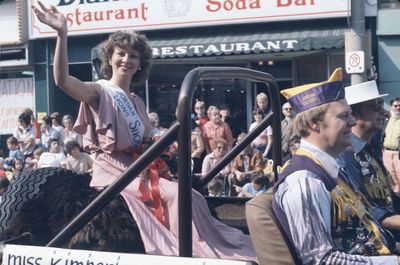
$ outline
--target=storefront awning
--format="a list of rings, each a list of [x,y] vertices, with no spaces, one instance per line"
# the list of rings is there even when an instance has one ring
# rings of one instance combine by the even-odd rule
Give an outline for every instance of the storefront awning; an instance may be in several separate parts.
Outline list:
[[[314,21],[312,26],[304,26],[301,22],[300,25],[270,26],[266,24],[253,30],[249,25],[245,26],[240,26],[226,30],[201,30],[191,29],[191,31],[180,32],[168,35],[163,32],[162,36],[148,36],[149,43],[153,50],[153,58],[173,58],[203,56],[216,56],[236,54],[253,54],[279,52],[304,51],[324,49],[340,48],[344,48],[344,33],[346,29],[346,25],[330,25],[322,22],[318,25],[319,21]]]

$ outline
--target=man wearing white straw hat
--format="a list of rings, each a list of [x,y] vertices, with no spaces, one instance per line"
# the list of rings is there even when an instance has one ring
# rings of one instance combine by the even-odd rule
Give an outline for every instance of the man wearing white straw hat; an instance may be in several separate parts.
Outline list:
[[[382,131],[384,127],[385,114],[382,97],[387,96],[387,94],[379,94],[377,86],[375,81],[369,81],[345,88],[345,96],[352,110],[352,114],[356,121],[356,125],[352,129],[352,146],[340,155],[339,162],[347,173],[344,179],[355,191],[361,194],[369,201],[371,205],[369,210],[372,216],[381,223],[383,227],[391,230],[399,242],[400,219],[399,210],[399,197],[392,191],[392,181],[383,164],[380,144],[376,144],[372,143],[374,134]]]

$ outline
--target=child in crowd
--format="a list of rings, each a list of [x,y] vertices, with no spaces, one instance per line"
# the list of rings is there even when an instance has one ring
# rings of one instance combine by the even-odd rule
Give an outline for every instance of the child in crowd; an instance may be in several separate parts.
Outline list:
[[[44,149],[40,147],[39,147],[34,150],[33,156],[32,160],[31,158],[27,158],[25,162],[26,163],[26,167],[29,167],[31,169],[35,169],[39,168],[39,160],[41,155],[44,151]]]
[[[246,184],[242,187],[236,186],[236,190],[239,194],[238,193],[238,197],[253,197],[265,192],[268,184],[267,178],[265,176],[261,176],[252,180],[252,182]]]
[[[74,140],[72,140],[67,142],[65,147],[66,151],[69,156],[66,160],[66,167],[67,169],[75,171],[79,173],[91,173],[93,170],[93,161],[90,156],[86,153],[80,151],[80,146],[78,142]]]
[[[7,143],[7,147],[9,151],[9,155],[6,159],[5,157],[5,163],[7,168],[11,168],[11,166],[14,162],[16,158],[17,159],[23,160],[24,158],[24,157],[18,146],[18,141],[16,137],[12,136],[8,138],[6,142]]]
[[[13,166],[12,177],[11,181],[13,181],[19,177],[22,173],[25,167],[25,164],[23,160],[17,158],[17,159],[14,160]]]
[[[220,197],[224,196],[224,185],[221,180],[217,179],[214,179],[210,181],[207,186],[208,190],[208,196],[215,197]]]

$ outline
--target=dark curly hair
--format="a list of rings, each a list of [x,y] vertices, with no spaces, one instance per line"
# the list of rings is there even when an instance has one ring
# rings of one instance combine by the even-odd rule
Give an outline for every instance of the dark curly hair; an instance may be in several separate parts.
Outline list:
[[[148,78],[149,72],[151,67],[152,51],[150,47],[147,42],[147,38],[143,35],[139,33],[132,31],[129,32],[125,31],[117,31],[109,36],[108,39],[101,43],[100,48],[101,55],[102,59],[101,70],[105,77],[105,78],[110,79],[112,75],[112,68],[109,64],[109,60],[111,59],[113,53],[116,46],[122,48],[130,47],[135,50],[139,52],[140,56],[140,65],[141,69],[136,72],[132,77],[132,83],[135,84],[143,82]]]
[[[79,149],[80,147],[79,143],[75,140],[72,140],[68,141],[65,145],[66,152],[67,154],[71,154],[71,150],[76,147]]]

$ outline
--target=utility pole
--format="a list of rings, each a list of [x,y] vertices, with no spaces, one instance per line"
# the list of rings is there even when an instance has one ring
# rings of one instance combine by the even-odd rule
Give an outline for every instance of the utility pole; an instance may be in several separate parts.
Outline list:
[[[349,31],[345,33],[345,50],[346,54],[353,52],[362,51],[364,52],[364,57],[366,53],[365,40],[365,36],[366,32],[365,27],[365,9],[364,11],[365,5],[364,0],[351,0],[351,27]],[[366,75],[366,70],[364,65],[364,71],[360,73],[351,73],[351,83],[352,85],[364,82],[367,80]],[[370,60],[370,58],[366,58],[362,58],[362,61]]]

